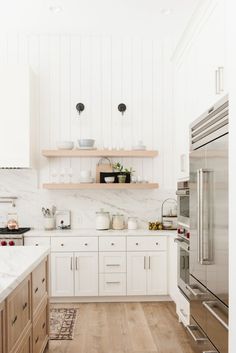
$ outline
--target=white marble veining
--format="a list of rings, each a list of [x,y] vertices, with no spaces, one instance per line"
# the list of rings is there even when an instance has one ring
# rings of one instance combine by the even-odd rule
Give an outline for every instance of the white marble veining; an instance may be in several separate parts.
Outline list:
[[[72,236],[76,236],[74,237],[81,236],[124,236],[174,236],[176,235],[176,231],[167,230],[157,231],[152,231],[145,229],[130,230],[126,229],[122,230],[111,230],[113,229],[102,231],[98,231],[95,229],[76,229],[72,230],[54,230],[50,231],[38,230],[32,230],[26,233],[25,233],[24,237],[38,237],[42,236],[45,237],[49,236],[55,237],[59,237],[66,236],[64,237]]]
[[[43,229],[43,217],[41,211],[42,206],[50,207],[54,205],[59,209],[66,209],[71,210],[71,220],[73,229],[90,229],[95,227],[95,223],[96,211],[103,208],[113,214],[118,212],[124,214],[126,219],[131,216],[139,218],[139,228],[147,228],[148,221],[153,221],[160,220],[161,212],[161,204],[167,198],[175,197],[174,190],[148,190],[130,191],[124,190],[112,191],[104,190],[56,191],[49,191],[38,188],[37,172],[34,170],[0,170],[0,196],[8,196],[13,194],[18,196],[15,208],[7,204],[0,204],[0,215],[9,212],[17,212],[20,226],[26,226],[33,227],[37,229]]]
[[[49,254],[49,249],[45,247],[39,247],[29,246],[27,247],[19,246],[17,247],[0,247],[0,302],[4,300],[27,276],[27,275],[31,273],[44,258],[46,256]]]

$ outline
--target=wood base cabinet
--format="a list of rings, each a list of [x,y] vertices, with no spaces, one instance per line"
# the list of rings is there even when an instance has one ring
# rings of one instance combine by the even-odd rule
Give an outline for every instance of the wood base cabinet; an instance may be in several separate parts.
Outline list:
[[[34,323],[33,326],[33,353],[42,353],[44,350],[47,344],[48,340],[48,318],[47,320],[48,314],[48,310],[47,301],[46,301],[44,306]]]
[[[0,305],[0,353],[43,353],[48,342],[49,338],[49,318],[48,289],[48,260],[46,257],[35,269],[35,270],[24,279]]]
[[[0,304],[0,353],[5,353],[5,302],[1,303]]]

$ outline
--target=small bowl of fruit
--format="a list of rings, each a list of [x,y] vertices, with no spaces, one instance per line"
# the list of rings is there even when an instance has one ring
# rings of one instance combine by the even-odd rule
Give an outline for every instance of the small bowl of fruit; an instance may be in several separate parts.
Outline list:
[[[149,222],[149,230],[163,230],[163,225],[162,223],[157,221],[158,222]]]

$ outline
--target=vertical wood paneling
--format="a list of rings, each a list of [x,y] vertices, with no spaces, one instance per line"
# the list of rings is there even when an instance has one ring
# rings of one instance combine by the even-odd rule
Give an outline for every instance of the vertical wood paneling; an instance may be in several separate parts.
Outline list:
[[[10,35],[0,37],[0,63],[30,63],[36,78],[35,93],[36,114],[38,118],[39,136],[39,151],[44,148],[55,148],[57,140],[73,140],[77,146],[78,138],[95,138],[97,147],[119,147],[130,148],[140,140],[150,148],[154,148],[160,150],[160,156],[154,160],[127,159],[121,160],[127,168],[132,165],[136,171],[136,175],[143,177],[147,176],[150,181],[157,181],[165,188],[173,187],[172,165],[173,161],[172,117],[170,89],[171,83],[171,74],[169,61],[169,47],[165,47],[161,42],[150,38],[131,38],[67,35]],[[52,171],[56,169],[59,175],[61,169],[67,170],[71,166],[73,170],[74,181],[78,181],[80,170],[87,169],[95,170],[96,159],[65,159],[48,161],[40,156],[41,176],[43,181],[51,180]],[[78,102],[85,103],[85,111],[79,116],[75,108]],[[127,105],[127,110],[123,117],[116,107],[122,102]]]

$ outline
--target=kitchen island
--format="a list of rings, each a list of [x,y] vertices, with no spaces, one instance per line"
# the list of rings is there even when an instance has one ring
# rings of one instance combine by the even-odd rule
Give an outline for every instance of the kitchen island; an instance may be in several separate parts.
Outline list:
[[[49,249],[45,247],[19,247],[4,247],[0,248],[0,353],[31,353],[29,352],[42,353],[47,345],[49,337],[49,324],[48,319],[49,315],[48,294],[48,261]]]

